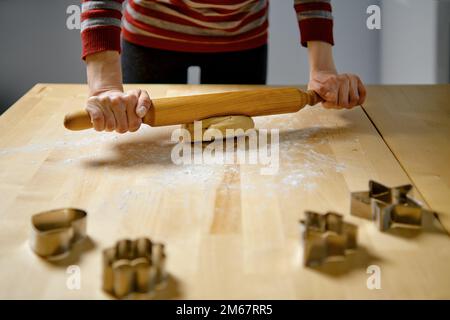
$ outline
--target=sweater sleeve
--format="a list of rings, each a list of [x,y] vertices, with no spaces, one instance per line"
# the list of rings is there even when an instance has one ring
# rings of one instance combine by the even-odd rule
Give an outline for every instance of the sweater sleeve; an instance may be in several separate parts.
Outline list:
[[[329,0],[294,0],[294,7],[297,14],[301,37],[301,44],[306,47],[308,41],[323,41],[334,45],[333,30],[333,23],[332,8]]]
[[[103,51],[111,50],[121,52],[120,41],[122,10],[122,4],[125,0],[102,0],[100,1],[82,0],[81,30],[82,52],[82,58],[85,59],[88,55]]]

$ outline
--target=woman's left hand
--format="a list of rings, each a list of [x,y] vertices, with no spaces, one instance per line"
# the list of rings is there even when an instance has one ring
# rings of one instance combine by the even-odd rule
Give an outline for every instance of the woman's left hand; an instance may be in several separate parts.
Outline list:
[[[322,104],[325,108],[342,109],[344,108],[349,109],[362,104],[365,100],[366,96],[366,90],[364,85],[358,76],[353,74],[338,74],[334,71],[312,71],[310,75],[310,80],[307,88],[316,92],[324,101]]]

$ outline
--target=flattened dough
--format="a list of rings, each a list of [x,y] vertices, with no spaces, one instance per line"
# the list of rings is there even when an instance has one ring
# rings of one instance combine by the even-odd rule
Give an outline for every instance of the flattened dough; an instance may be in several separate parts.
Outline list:
[[[256,127],[252,118],[248,116],[237,115],[235,116],[231,116],[213,117],[206,119],[202,120],[202,139],[203,139],[205,132],[209,129],[215,129],[219,130],[222,134],[224,138],[229,138],[236,137],[236,135],[227,135],[226,129],[241,129],[245,132],[247,130]],[[181,127],[189,131],[192,141],[201,141],[196,137],[194,135],[194,123],[187,124],[183,124]],[[200,140],[203,141],[207,141],[209,140]]]

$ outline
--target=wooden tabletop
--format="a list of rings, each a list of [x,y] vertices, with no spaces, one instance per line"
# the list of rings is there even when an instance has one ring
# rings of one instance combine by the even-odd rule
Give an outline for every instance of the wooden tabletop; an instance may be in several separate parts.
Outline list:
[[[385,141],[411,179],[417,187],[428,205],[436,211],[441,213],[440,217],[447,230],[450,230],[450,95],[450,85],[434,85],[432,86],[371,86],[371,95],[364,107]]]
[[[448,225],[446,215],[450,214],[449,169],[449,86],[411,87],[369,87],[366,108],[338,111],[309,106],[295,114],[254,118],[259,129],[280,129],[280,168],[276,175],[260,175],[262,165],[248,164],[210,165],[174,165],[170,156],[174,143],[170,139],[174,127],[155,128],[143,127],[137,132],[124,134],[68,131],[62,125],[64,114],[82,107],[87,96],[86,87],[81,85],[38,84],[0,117],[0,298],[49,298],[62,299],[85,298],[109,298],[101,289],[101,251],[122,238],[148,237],[166,244],[169,285],[157,298],[215,299],[263,299],[350,298],[389,299],[450,298],[450,244],[448,235],[437,219],[432,218],[422,232],[394,230],[382,234],[372,222],[349,215],[350,192],[366,190],[370,178],[390,186],[414,183],[413,196],[428,208],[439,212],[443,224]],[[91,241],[79,259],[52,264],[37,257],[29,248],[30,218],[34,213],[62,207],[77,207],[88,211],[88,231]],[[359,250],[349,255],[346,262],[312,269],[303,267],[298,220],[303,217],[304,210],[333,211],[343,214],[348,221],[358,225]],[[187,86],[146,85],[153,98],[249,88],[241,86]],[[79,265],[81,272],[81,290],[69,290],[66,285],[68,265]],[[380,266],[381,289],[369,290],[367,268],[372,265]]]

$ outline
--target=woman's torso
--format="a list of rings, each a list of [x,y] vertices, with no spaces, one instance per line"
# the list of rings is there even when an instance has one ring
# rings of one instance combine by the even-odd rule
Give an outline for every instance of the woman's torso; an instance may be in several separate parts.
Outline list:
[[[268,15],[268,0],[128,0],[125,7],[122,26],[124,39],[139,45],[169,50],[201,52],[212,52],[235,51],[255,48],[267,43]]]

